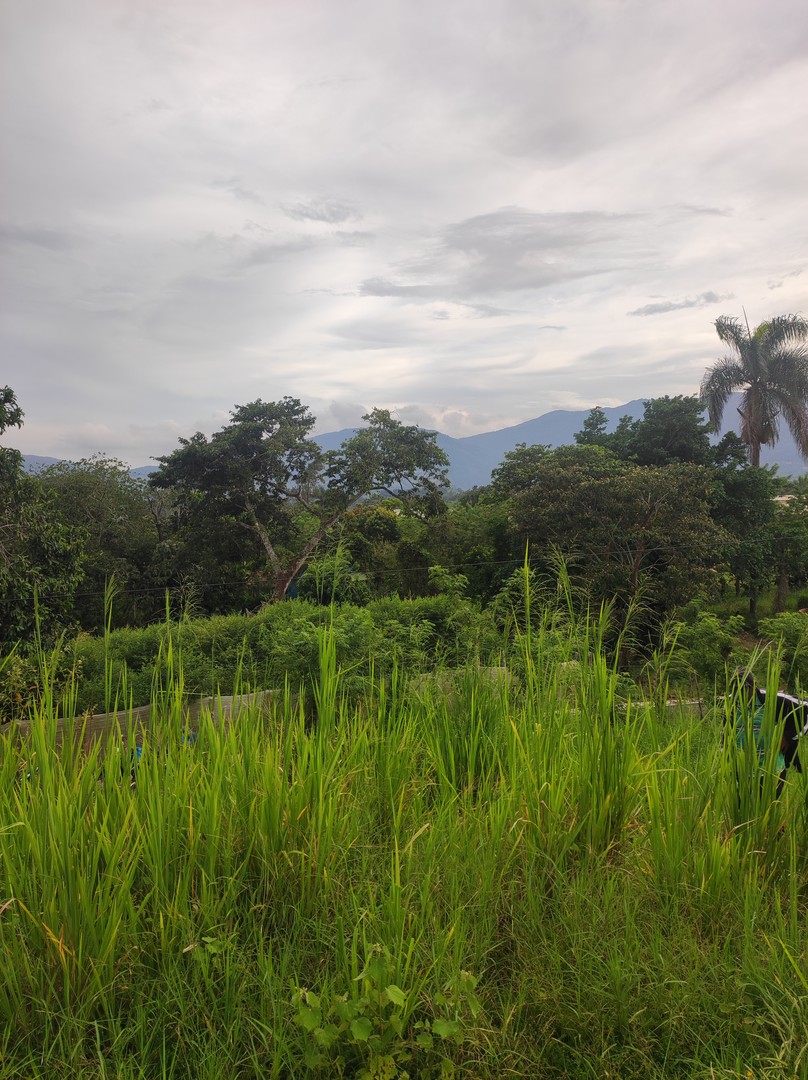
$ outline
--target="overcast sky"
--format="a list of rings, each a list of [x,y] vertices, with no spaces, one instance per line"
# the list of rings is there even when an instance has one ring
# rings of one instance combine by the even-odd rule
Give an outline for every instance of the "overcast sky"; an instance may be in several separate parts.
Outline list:
[[[696,392],[705,366],[723,353],[712,324],[718,315],[746,312],[753,324],[777,313],[808,312],[808,4],[800,0],[295,0],[0,0],[0,238],[3,272],[0,383],[13,386],[27,420],[4,441],[27,452],[75,458],[100,450],[137,466],[176,447],[178,437],[222,427],[232,406],[293,395],[311,406],[320,432],[354,425],[371,406],[390,407],[399,418],[461,436],[517,423],[554,409],[620,404],[633,398]]]

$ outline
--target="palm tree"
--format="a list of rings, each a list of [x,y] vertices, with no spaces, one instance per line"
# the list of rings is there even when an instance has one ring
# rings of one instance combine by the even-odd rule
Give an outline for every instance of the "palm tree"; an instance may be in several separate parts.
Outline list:
[[[715,327],[720,340],[730,347],[734,355],[720,359],[707,370],[700,388],[700,396],[707,408],[710,426],[714,431],[718,430],[727,401],[733,392],[743,390],[742,401],[738,408],[741,419],[740,436],[746,445],[751,465],[759,465],[761,445],[772,446],[777,442],[780,417],[784,418],[803,457],[808,461],[808,351],[802,343],[808,336],[808,320],[796,315],[783,315],[762,323],[753,332],[736,317],[722,316],[716,320]]]

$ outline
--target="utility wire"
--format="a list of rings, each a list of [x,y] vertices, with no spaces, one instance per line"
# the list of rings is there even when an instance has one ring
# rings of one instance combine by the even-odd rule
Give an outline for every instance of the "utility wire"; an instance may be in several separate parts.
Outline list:
[[[507,559],[470,561],[447,563],[441,562],[408,567],[383,568],[360,572],[369,577],[404,576],[421,572],[428,572],[431,566],[438,565],[447,570],[510,566],[518,569],[525,565],[524,558],[511,557]],[[187,589],[213,589],[239,587],[255,587],[253,583],[243,579],[201,582],[190,581],[169,585],[142,586],[133,588],[123,587],[116,589],[115,596],[131,596],[180,592]],[[595,556],[602,557],[625,555],[628,546],[596,549],[564,550],[553,548],[541,548],[545,559],[554,555],[556,551],[569,560]],[[643,556],[690,549],[690,543],[656,545],[644,549]],[[786,540],[795,541],[795,537],[779,536],[759,539],[751,538],[742,542],[753,545]],[[104,590],[73,592],[70,599],[102,598],[105,594]],[[31,594],[0,597],[0,605],[7,605],[32,599]],[[539,565],[545,560],[531,553],[527,559],[529,567]],[[63,595],[56,591],[48,593],[38,592],[39,597],[46,600]]]

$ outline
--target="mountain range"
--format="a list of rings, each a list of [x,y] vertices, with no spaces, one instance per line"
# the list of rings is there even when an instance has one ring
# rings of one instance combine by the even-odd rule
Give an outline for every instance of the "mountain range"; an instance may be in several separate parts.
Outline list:
[[[528,445],[544,444],[554,447],[575,443],[574,434],[581,430],[591,409],[578,410],[555,410],[514,426],[461,438],[438,433],[437,443],[446,452],[450,462],[449,478],[453,488],[464,490],[490,481],[492,471],[503,461],[505,454],[521,443]],[[803,460],[787,427],[782,425],[778,442],[774,448],[761,448],[761,465],[777,465],[780,475],[800,475],[808,470],[808,464]],[[644,399],[636,399],[620,406],[602,408],[607,420],[607,430],[614,431],[621,417],[628,415],[634,420],[641,419],[644,413]],[[733,393],[727,405],[721,429],[711,440],[716,443],[728,430],[739,431],[739,418],[737,410],[742,395]],[[337,449],[357,429],[344,429],[315,437],[318,444],[325,450]]]
[[[446,452],[450,462],[449,478],[453,488],[461,490],[488,483],[493,469],[503,461],[505,454],[521,443],[528,445],[546,444],[552,447],[573,443],[575,432],[580,431],[590,409],[578,410],[555,410],[516,425],[497,430],[459,438],[437,433],[437,443]],[[808,470],[808,464],[803,460],[787,427],[783,424],[778,442],[774,448],[762,447],[761,465],[778,465],[780,475],[800,475]],[[623,405],[603,409],[610,430],[614,430],[620,418],[625,415],[639,420],[644,414],[644,401],[637,398]],[[337,449],[357,429],[344,429],[315,436],[315,440],[323,450]],[[741,395],[735,393],[725,409],[724,422],[716,440],[729,430],[738,430],[737,406]],[[25,455],[25,466],[28,471],[35,472],[49,465],[58,463],[59,459],[34,455]],[[132,476],[143,477],[155,470],[154,464],[131,469]]]

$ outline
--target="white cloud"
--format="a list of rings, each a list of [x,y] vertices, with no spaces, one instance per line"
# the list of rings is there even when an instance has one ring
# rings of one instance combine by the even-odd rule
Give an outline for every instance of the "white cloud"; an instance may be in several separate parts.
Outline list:
[[[255,0],[73,1],[30,0],[7,10],[0,59],[0,140],[16,152],[6,156],[0,242],[4,286],[0,330],[5,372],[26,412],[26,426],[13,439],[26,452],[78,456],[99,448],[139,464],[171,448],[179,434],[219,427],[235,403],[294,394],[318,412],[318,430],[351,425],[371,406],[392,407],[455,435],[515,423],[548,410],[696,390],[704,367],[722,351],[711,322],[744,306],[753,321],[807,307],[803,180],[808,164],[808,17],[801,1],[683,0],[675,6],[630,0],[446,0],[264,5]]]

